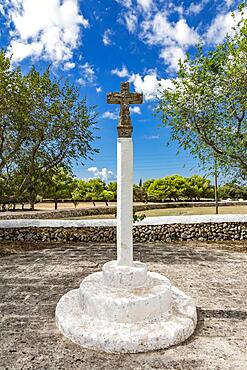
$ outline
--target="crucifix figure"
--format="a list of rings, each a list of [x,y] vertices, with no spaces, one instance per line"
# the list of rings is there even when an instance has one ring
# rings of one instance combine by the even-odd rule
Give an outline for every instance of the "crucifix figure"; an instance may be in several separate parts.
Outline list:
[[[120,110],[118,126],[117,157],[117,264],[120,266],[133,266],[133,239],[132,234],[133,212],[133,159],[132,128],[130,116],[129,104],[143,104],[143,94],[135,93],[130,93],[128,81],[121,84],[120,93],[109,93],[107,96],[107,104],[120,104]]]

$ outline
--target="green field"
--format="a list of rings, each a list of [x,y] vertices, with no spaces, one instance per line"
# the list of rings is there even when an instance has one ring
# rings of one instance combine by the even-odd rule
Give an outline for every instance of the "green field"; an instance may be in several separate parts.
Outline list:
[[[168,216],[172,216],[193,215],[200,215],[215,214],[215,208],[213,207],[189,207],[187,208],[175,208],[161,209],[157,209],[139,212],[136,213],[138,214],[142,214],[144,213],[147,217]],[[219,207],[219,214],[247,214],[247,205],[245,206],[227,206]]]
[[[148,217],[169,216],[197,215],[215,214],[215,207],[189,207],[187,208],[177,208],[157,209],[144,211],[136,212],[137,215],[145,214],[147,218]],[[219,207],[219,214],[247,214],[247,205],[245,206],[227,206]],[[74,217],[69,219],[113,219],[115,215],[111,215],[96,215],[88,216]]]

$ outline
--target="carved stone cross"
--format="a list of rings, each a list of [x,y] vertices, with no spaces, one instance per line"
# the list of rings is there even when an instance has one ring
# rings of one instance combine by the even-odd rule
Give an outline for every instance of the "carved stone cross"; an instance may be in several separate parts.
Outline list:
[[[121,83],[121,88],[119,93],[111,93],[107,94],[107,104],[121,104],[118,126],[117,153],[117,266],[133,267],[133,203],[133,155],[132,128],[130,116],[129,104],[143,104],[143,95],[138,93],[130,93],[129,86],[129,82]]]
[[[143,94],[137,93],[130,93],[129,88],[129,82],[122,82],[121,85],[120,93],[111,93],[107,94],[107,104],[120,104],[121,106],[119,115],[118,132],[118,137],[132,137],[132,128],[130,116],[129,104],[143,104]]]

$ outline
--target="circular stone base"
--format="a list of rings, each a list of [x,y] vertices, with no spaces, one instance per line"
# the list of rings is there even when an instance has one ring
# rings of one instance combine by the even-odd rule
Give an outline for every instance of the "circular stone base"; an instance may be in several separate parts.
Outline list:
[[[138,261],[133,261],[133,266],[124,266],[118,265],[117,261],[109,261],[103,265],[102,271],[103,273],[103,283],[107,286],[111,287],[128,289],[135,288],[143,286],[146,282],[147,278],[147,268],[146,264]]]
[[[130,323],[148,321],[151,319],[159,317],[166,313],[168,316],[171,306],[171,284],[169,280],[160,274],[152,274],[148,273],[146,280],[146,284],[141,287],[137,288],[122,289],[106,286],[104,283],[104,272],[96,272],[87,276],[82,282],[79,289],[80,303],[82,309],[85,314],[91,317],[112,322]]]
[[[69,291],[60,300],[57,305],[56,312],[56,321],[58,326],[62,333],[76,343],[86,348],[94,349],[112,353],[133,353],[166,348],[179,343],[187,339],[195,330],[197,319],[196,308],[191,299],[178,289],[173,286],[171,287],[172,297],[172,302],[170,311],[155,319],[142,322],[128,323],[112,322],[95,318],[84,313],[79,296],[79,289]],[[153,273],[149,273],[149,277],[164,279],[161,274]]]

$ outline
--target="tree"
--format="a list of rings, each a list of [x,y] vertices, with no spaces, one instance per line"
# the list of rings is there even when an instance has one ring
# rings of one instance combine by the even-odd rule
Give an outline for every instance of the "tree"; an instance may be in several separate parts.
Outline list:
[[[142,186],[134,184],[133,187],[133,198],[135,202],[145,202],[146,200],[146,194],[144,188]]]
[[[63,167],[58,167],[58,168],[52,171],[51,170],[50,176],[48,175],[46,187],[46,197],[54,200],[55,205],[55,209],[57,209],[58,201],[58,199],[69,199],[72,197],[71,193],[73,189],[75,183],[71,173],[67,168]]]
[[[104,201],[106,204],[106,206],[108,206],[108,202],[113,201],[114,199],[114,192],[112,191],[107,190],[103,190],[101,194],[99,195],[99,199]]]
[[[156,200],[160,201],[161,200],[166,199],[167,193],[167,185],[164,180],[165,179],[157,179],[152,182],[148,188],[148,189],[147,193],[149,198],[152,200]]]
[[[22,196],[25,200],[29,202],[31,211],[34,211],[35,204],[43,199],[43,197],[45,190],[45,186],[46,186],[43,174],[39,174],[39,177],[36,172],[36,174],[31,177],[25,190],[22,194]]]
[[[175,201],[179,201],[179,198],[184,195],[186,187],[186,181],[184,177],[180,175],[170,175],[172,176],[167,176],[163,179],[164,183],[164,187],[166,188],[166,197],[170,199],[174,199]]]
[[[156,179],[149,179],[145,181],[142,185],[143,191],[144,189],[145,197],[145,201],[148,202],[148,190],[150,186],[155,180]]]
[[[232,182],[228,183],[227,183],[219,187],[219,197],[222,199],[227,199],[229,198],[235,200],[242,199],[247,200],[247,188],[246,186],[242,186]]]
[[[210,180],[204,177],[198,175],[194,175],[186,179],[186,187],[185,191],[183,195],[191,199],[199,200],[203,197],[204,198],[213,198],[214,196],[213,192],[213,188],[210,182]]]
[[[71,193],[71,197],[75,207],[78,205],[79,201],[82,201],[87,199],[87,192],[88,188],[87,186],[87,182],[81,179],[74,179],[73,184],[73,189]]]
[[[4,51],[0,51],[0,172],[6,171],[18,156],[30,132],[29,129],[29,117],[31,106],[31,99],[30,92],[19,67],[15,71],[11,67],[11,62],[9,58],[7,58]]]
[[[31,210],[34,210],[34,205],[44,197],[46,191],[47,183],[50,179],[50,175],[48,175],[41,171],[36,170],[30,178],[24,190],[18,196],[16,195],[25,175],[19,168],[19,172],[13,177],[8,172],[3,175],[0,174],[0,201],[2,205],[2,209],[5,210],[7,204],[10,206],[12,203],[14,210],[16,203],[21,203],[23,207],[25,203],[29,203]]]
[[[113,192],[114,196],[114,200],[118,199],[117,198],[117,182],[110,182],[109,184],[108,182],[107,189],[107,190]]]
[[[163,123],[171,128],[171,137],[179,142],[180,146],[189,150],[194,155],[199,157],[204,164],[210,164],[212,158],[216,157],[222,166],[229,166],[240,171],[246,175],[247,171],[247,81],[247,21],[244,17],[244,5],[240,7],[242,18],[236,27],[234,36],[228,36],[223,44],[219,45],[213,50],[204,55],[201,46],[193,59],[188,55],[186,60],[180,63],[180,68],[177,78],[173,80],[173,88],[164,90],[158,107]]]
[[[86,199],[92,201],[94,206],[96,205],[95,202],[96,201],[101,200],[101,195],[106,186],[106,184],[100,178],[96,178],[94,179],[90,179],[87,183]]]
[[[59,166],[65,166],[70,170],[74,161],[78,161],[91,156],[96,150],[92,148],[91,143],[94,139],[93,130],[96,118],[95,107],[87,107],[86,98],[80,99],[78,89],[66,81],[52,79],[49,68],[42,74],[33,67],[26,75],[22,75],[20,69],[14,70],[10,67],[10,59],[6,57],[5,53],[1,51],[0,56],[0,172],[5,181],[14,181],[15,177],[21,174],[22,179],[11,198],[17,198],[24,192],[35,173],[39,172],[46,173]]]

